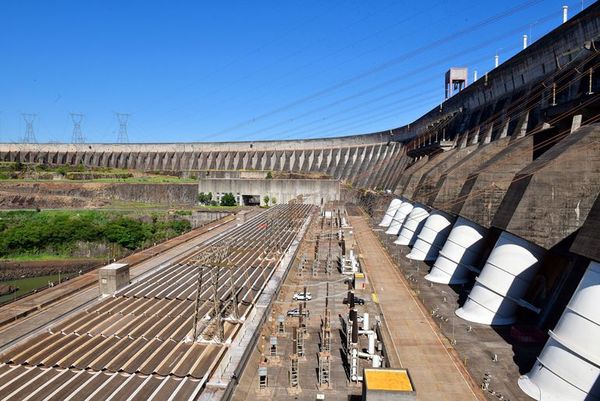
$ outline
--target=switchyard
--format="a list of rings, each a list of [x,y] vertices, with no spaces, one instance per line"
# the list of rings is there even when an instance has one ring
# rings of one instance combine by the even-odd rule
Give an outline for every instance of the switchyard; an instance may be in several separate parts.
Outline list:
[[[272,308],[268,322],[261,331],[261,340],[233,395],[232,400],[248,400],[257,399],[347,400],[351,394],[358,398],[361,393],[360,376],[364,367],[381,366],[386,363],[381,335],[377,338],[379,311],[377,304],[372,301],[369,287],[354,288],[354,277],[358,270],[344,272],[344,262],[351,259],[357,267],[352,229],[348,223],[345,208],[326,207],[318,219],[314,219],[285,282]],[[304,301],[297,301],[306,293],[311,299]],[[355,339],[352,338],[352,321],[355,321]]]

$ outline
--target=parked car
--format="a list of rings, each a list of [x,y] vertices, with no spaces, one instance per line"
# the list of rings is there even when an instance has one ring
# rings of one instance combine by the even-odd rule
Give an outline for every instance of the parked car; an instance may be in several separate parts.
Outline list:
[[[299,308],[295,308],[287,311],[287,316],[292,317],[298,317],[300,316],[300,312]],[[307,310],[303,310],[302,314],[306,317],[310,316],[309,315],[309,313]]]
[[[293,299],[297,301],[308,301],[312,299],[310,292],[306,292],[308,293],[298,293],[294,294]]]
[[[354,304],[357,305],[363,305],[365,304],[365,300],[361,298],[355,297],[354,298]],[[348,298],[344,298],[343,300],[343,304],[348,304]]]

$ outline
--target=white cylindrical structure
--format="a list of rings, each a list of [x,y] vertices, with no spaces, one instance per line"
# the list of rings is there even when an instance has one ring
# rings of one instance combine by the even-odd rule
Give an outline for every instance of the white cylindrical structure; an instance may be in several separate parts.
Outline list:
[[[368,352],[370,355],[374,355],[375,353],[375,346],[376,336],[374,332],[368,334]]]
[[[529,35],[525,34],[523,36],[523,49],[526,49],[528,44],[528,36]]]
[[[496,243],[464,305],[456,311],[456,315],[465,320],[478,323],[492,325],[506,325],[514,323],[517,304],[522,298],[539,267],[540,261],[544,253],[544,249],[532,243],[507,232],[503,232]]]
[[[562,7],[563,13],[563,23],[567,22],[568,18],[568,7],[569,6],[565,5]]]
[[[386,233],[390,235],[398,235],[404,221],[413,209],[413,205],[409,202],[403,201],[402,203],[396,212],[392,221]]]
[[[456,221],[433,266],[430,273],[424,277],[429,281],[444,284],[462,284],[468,281],[472,271],[476,270],[474,266],[475,265],[484,244],[484,240],[487,230],[483,227],[471,221],[459,216]]]
[[[417,203],[406,218],[403,224],[397,240],[393,243],[400,245],[406,245],[411,246],[415,243],[418,233],[424,225],[425,221],[429,215],[429,213],[423,205],[418,204]]]
[[[397,210],[400,206],[402,204],[402,200],[396,198],[392,200],[382,220],[379,225],[381,227],[388,227],[391,223],[394,216]]]
[[[411,251],[407,256],[409,259],[425,261],[432,261],[436,259],[452,228],[452,222],[453,218],[449,215],[440,211],[433,211],[426,220],[423,227],[419,233],[417,238]]]
[[[549,332],[550,337],[531,371],[520,378],[518,384],[525,393],[536,400],[551,401],[557,401],[568,400],[577,401],[600,400],[600,309],[597,305],[600,301],[600,264],[596,262],[591,262],[579,285],[554,330]]]

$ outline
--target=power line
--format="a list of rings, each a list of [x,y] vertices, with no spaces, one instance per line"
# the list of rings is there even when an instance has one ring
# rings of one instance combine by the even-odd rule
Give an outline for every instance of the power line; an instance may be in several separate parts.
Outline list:
[[[419,15],[428,12],[429,6],[420,11],[411,13],[405,18],[396,20],[393,24],[373,32],[338,49],[311,61],[307,62],[296,68],[292,72],[298,71],[306,68],[326,59],[330,59],[346,50],[355,48],[358,44],[378,35],[394,27],[399,26],[415,18]],[[254,97],[249,103],[253,103],[259,99],[272,96],[272,91],[286,88],[291,85],[288,83],[279,86],[278,88],[270,89],[261,96]],[[293,76],[287,71],[276,76],[269,75],[267,83],[270,83],[278,79]],[[296,55],[298,52],[294,52],[274,62],[267,65],[267,67],[272,67],[276,65],[281,61]],[[372,14],[364,17],[345,26],[341,30],[346,29],[363,21],[374,15]],[[337,64],[337,66],[343,65],[354,59],[360,59],[365,53],[358,55],[354,55],[348,60]],[[232,99],[226,98],[215,104],[225,110],[227,102]],[[252,93],[263,88],[266,84],[260,84],[248,89],[248,92]],[[314,77],[314,73],[304,77],[293,78],[293,82],[303,81],[305,79],[309,79]],[[232,83],[240,82],[252,75],[251,73],[236,81],[229,82],[229,86],[233,86]],[[201,119],[210,114],[199,115],[195,112],[196,119]],[[227,86],[223,86],[208,95],[214,95]],[[431,8],[443,3],[443,0],[432,4]],[[378,48],[370,47],[367,53],[371,52]],[[309,48],[313,47],[312,42],[303,48]],[[171,110],[172,111],[179,109],[179,107]],[[381,10],[385,10],[389,7],[385,7]],[[264,67],[258,71],[264,71]]]
[[[276,37],[276,39],[251,50],[240,56],[236,56],[224,65],[198,78],[197,81],[204,82],[232,66],[243,64],[245,59],[260,53],[265,49],[281,42],[292,33],[306,29],[307,24],[315,20],[314,14],[303,20],[298,20],[292,27]],[[228,81],[226,85],[220,86],[216,89],[206,93],[205,96],[213,96],[221,92],[228,87],[236,87],[238,83],[242,82],[257,72],[262,72],[265,67],[263,67],[234,80]],[[313,43],[309,43],[300,49],[295,49],[291,52],[266,65],[266,67],[273,67],[281,62],[296,56],[305,50],[313,48]],[[346,29],[358,24],[395,5],[395,1],[392,0],[390,3],[346,25],[342,29]],[[318,13],[318,15],[326,15],[329,11],[334,9],[338,5],[332,2],[324,10]],[[178,94],[192,85],[186,85],[185,87],[181,87],[175,92]],[[169,110],[172,111],[179,110],[182,106]],[[164,97],[159,100],[164,101],[170,97]],[[140,112],[143,108],[135,112]],[[191,102],[186,103],[191,105]]]
[[[296,120],[339,104],[372,93],[377,90],[387,87],[393,83],[404,80],[409,77],[415,76],[419,73],[427,70],[437,68],[451,59],[456,55],[451,55],[437,60],[430,63],[403,74],[362,90],[330,103],[281,122],[275,124],[266,128],[261,129],[254,132],[255,134],[262,133],[275,127],[280,126],[288,122]],[[372,102],[380,100],[419,86],[428,82],[436,77],[429,77],[424,79],[371,100],[358,104],[372,104]],[[486,40],[457,53],[463,55],[468,54],[481,49],[489,40]],[[510,35],[520,30],[521,26],[508,32],[498,35],[490,40],[498,40]],[[487,55],[476,60],[471,60],[465,64],[471,64],[479,62],[488,58]],[[323,119],[312,121],[310,125],[317,123]],[[544,19],[554,18],[554,14],[551,14]],[[292,131],[299,129],[296,126]],[[334,114],[340,114],[339,112]],[[355,107],[349,108],[354,109]]]
[[[393,83],[400,81],[429,69],[437,68],[442,64],[446,63],[457,55],[463,55],[477,51],[490,42],[494,42],[510,36],[528,26],[527,24],[511,29],[511,30],[487,39],[457,53],[437,60],[396,77],[390,79],[322,106],[310,110],[299,115],[287,118],[269,126],[255,131],[249,135],[254,135],[263,133],[277,127],[294,122],[302,118],[315,114],[333,106],[355,99],[366,94],[370,94]],[[434,77],[420,81],[402,89],[397,90],[377,98],[371,101],[363,102],[368,104],[412,88],[416,87],[429,81],[436,78]],[[538,23],[546,22],[555,18],[555,12],[553,12],[537,20]],[[489,56],[487,55],[476,60],[472,60],[465,63],[471,65],[486,60]],[[328,118],[320,118],[309,123],[300,126],[303,127],[309,125],[318,124]],[[520,45],[504,50],[522,49]],[[290,131],[297,131],[299,127],[295,127]],[[270,138],[274,135],[270,135],[265,138]],[[333,114],[340,114],[339,111]],[[354,113],[353,117],[357,117]],[[323,129],[321,127],[316,129]]]
[[[542,0],[529,0],[502,12],[494,15],[470,26],[450,34],[444,37],[395,57],[385,62],[364,71],[354,76],[338,82],[330,86],[303,97],[295,100],[279,107],[221,130],[215,134],[220,135],[256,122],[289,109],[347,86],[357,81],[390,68],[391,67],[403,62],[435,47],[446,44],[450,41],[497,21],[512,15],[526,8],[541,2]]]

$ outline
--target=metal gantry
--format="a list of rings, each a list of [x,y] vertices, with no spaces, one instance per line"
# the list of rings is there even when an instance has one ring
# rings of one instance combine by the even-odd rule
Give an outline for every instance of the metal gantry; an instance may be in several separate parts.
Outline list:
[[[303,219],[296,208],[291,208],[291,213],[284,213],[281,208],[273,208],[261,222],[255,226],[252,235],[237,235],[209,246],[186,261],[187,265],[198,266],[196,285],[196,301],[194,306],[193,333],[190,340],[203,342],[220,343],[226,340],[225,323],[234,324],[242,324],[244,319],[240,306],[245,302],[241,294],[243,290],[246,294],[257,279],[263,283],[267,281],[273,267],[277,265]]]

